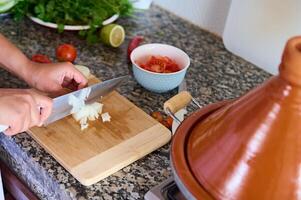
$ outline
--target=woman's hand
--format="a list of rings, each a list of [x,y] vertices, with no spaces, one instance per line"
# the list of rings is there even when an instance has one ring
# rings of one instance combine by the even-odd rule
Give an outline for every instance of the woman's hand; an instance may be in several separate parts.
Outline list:
[[[62,63],[56,63],[44,64],[46,63],[40,64],[42,63],[28,62],[28,73],[24,78],[27,83],[31,86],[41,91],[52,94],[59,94],[63,92],[63,88],[67,88],[73,90],[81,89],[87,85],[87,80],[82,73],[77,70],[72,64],[68,62]]]
[[[49,98],[40,94],[33,90],[29,89],[0,89],[0,124],[10,126],[4,133],[7,135],[14,135],[21,132],[25,131],[34,126],[41,126],[46,119],[48,118],[51,113],[52,107],[52,100]]]
[[[5,37],[0,34],[0,45],[1,49],[0,54],[0,66],[7,70],[16,75],[20,78],[24,80],[31,86],[36,88],[41,91],[48,93],[56,94],[60,94],[65,92],[62,88],[68,88],[72,90],[83,88],[87,83],[86,78],[70,63],[56,63],[46,64],[36,63],[28,59],[18,48],[8,41]]]

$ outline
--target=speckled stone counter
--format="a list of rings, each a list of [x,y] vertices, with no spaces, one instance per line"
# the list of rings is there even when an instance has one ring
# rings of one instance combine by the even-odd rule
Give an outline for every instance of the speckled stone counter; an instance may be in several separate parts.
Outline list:
[[[98,44],[89,46],[73,32],[66,32],[59,35],[56,30],[52,30],[35,24],[27,19],[19,23],[15,22],[9,17],[0,18],[0,32],[6,36],[29,56],[38,53],[42,53],[55,58],[55,48],[62,43],[72,43],[78,48],[78,56],[76,63],[89,66],[95,75],[103,79],[108,79],[130,73],[126,58],[126,52],[128,41],[134,36],[139,34],[145,37],[144,43],[158,42],[174,45],[186,51],[191,58],[191,64],[186,77],[188,89],[197,100],[203,105],[226,99],[237,97],[265,80],[270,75],[229,52],[225,49],[221,39],[153,5],[149,11],[134,14],[133,18],[119,19],[118,23],[125,27],[127,36],[126,41],[120,48],[115,49]],[[171,176],[171,171],[169,165],[169,143],[163,147],[103,180],[89,187],[83,186],[77,181],[25,132],[12,137],[0,136],[0,147],[1,157],[26,184],[42,199],[143,199],[144,194],[150,189]],[[163,102],[175,94],[176,90],[163,94],[156,94],[145,90],[132,78],[127,84],[118,89],[120,93],[148,113],[162,109]],[[0,74],[0,87],[21,88],[26,87],[25,83],[1,69]],[[192,112],[192,106],[188,110]]]

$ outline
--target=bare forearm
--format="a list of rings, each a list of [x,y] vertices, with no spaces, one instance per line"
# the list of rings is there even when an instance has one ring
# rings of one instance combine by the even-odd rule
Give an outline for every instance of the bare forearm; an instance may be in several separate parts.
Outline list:
[[[0,63],[3,68],[7,70],[21,78],[25,80],[28,75],[29,71],[30,63],[31,61],[15,46],[10,42],[2,35],[0,33]]]

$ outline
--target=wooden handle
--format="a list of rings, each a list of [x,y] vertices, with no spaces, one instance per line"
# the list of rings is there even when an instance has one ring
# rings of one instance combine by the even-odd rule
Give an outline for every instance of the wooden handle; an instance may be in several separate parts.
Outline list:
[[[186,91],[182,91],[168,100],[164,103],[164,110],[167,111],[167,109],[169,110],[173,113],[175,113],[179,110],[187,106],[190,102],[192,98],[191,94],[190,93]]]

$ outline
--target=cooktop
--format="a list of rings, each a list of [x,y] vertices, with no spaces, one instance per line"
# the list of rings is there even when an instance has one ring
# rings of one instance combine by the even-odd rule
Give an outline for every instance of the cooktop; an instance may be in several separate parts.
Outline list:
[[[163,182],[159,185],[153,188],[148,192],[146,194],[144,197],[145,200],[185,200],[185,198],[181,193],[172,177],[170,178]]]

